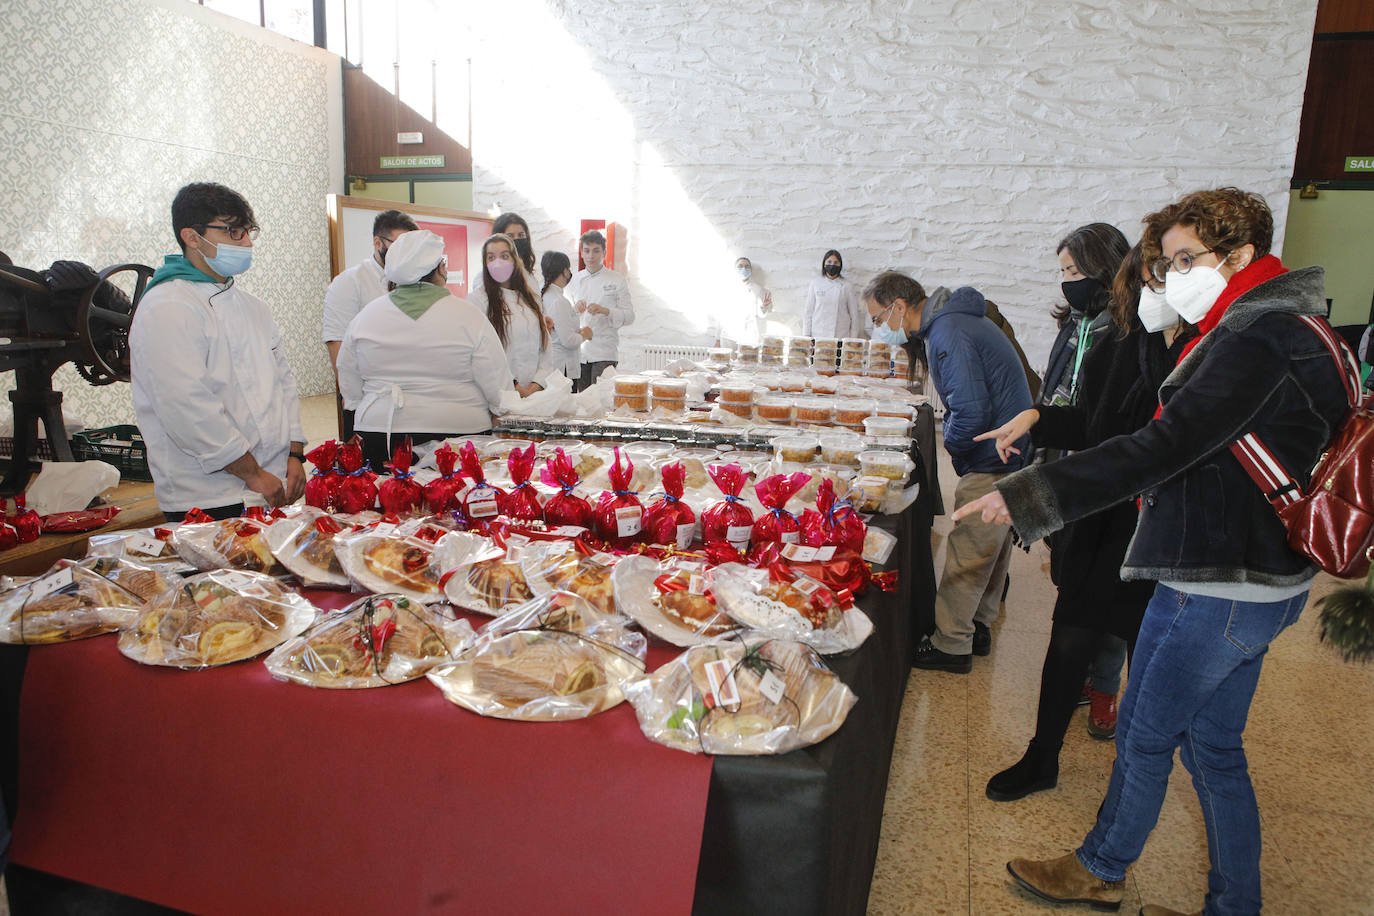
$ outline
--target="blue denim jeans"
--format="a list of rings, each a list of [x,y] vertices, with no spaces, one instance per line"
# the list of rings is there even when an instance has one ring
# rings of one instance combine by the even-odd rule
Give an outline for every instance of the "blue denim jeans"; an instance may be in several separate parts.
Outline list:
[[[1299,617],[1308,593],[1273,603],[1245,602],[1187,594],[1159,584],[1145,613],[1125,694],[1120,704],[1116,738],[1117,753],[1108,789],[1096,824],[1076,853],[1080,861],[1094,875],[1108,881],[1123,881],[1127,867],[1137,860],[1162,806],[1176,748],[1192,777],[1206,824],[1210,865],[1205,913],[1215,916],[1260,912],[1260,823],[1241,738],[1269,642]]]

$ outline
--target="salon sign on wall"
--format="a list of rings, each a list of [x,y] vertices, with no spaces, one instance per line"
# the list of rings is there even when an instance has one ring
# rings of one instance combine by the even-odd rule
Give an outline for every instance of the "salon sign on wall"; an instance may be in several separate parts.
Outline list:
[[[446,160],[445,154],[433,155],[387,156],[380,157],[380,168],[387,169],[434,168],[444,167]]]
[[[1362,157],[1346,157],[1345,171],[1350,172],[1374,172],[1374,156],[1366,156]]]

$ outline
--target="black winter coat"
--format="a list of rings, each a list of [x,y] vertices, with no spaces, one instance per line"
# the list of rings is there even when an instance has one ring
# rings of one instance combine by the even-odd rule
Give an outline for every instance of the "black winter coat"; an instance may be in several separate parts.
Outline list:
[[[1139,430],[1043,466],[1025,469],[997,483],[1021,538],[1031,541],[1136,495],[1143,495],[1142,512],[1122,570],[1122,578],[1205,583],[1256,583],[1281,587],[1299,585],[1314,576],[1314,566],[1287,546],[1286,531],[1267,500],[1228,450],[1230,442],[1252,430],[1303,483],[1348,407],[1340,375],[1321,340],[1293,316],[1326,314],[1322,268],[1311,267],[1282,274],[1242,294],[1225,312],[1219,323],[1182,361],[1161,387],[1162,415]]]

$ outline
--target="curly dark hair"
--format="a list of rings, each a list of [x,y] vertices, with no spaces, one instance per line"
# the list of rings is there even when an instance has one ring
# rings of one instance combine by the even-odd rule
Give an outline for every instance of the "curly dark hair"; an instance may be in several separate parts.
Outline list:
[[[1261,195],[1231,187],[1192,192],[1174,203],[1146,217],[1147,224],[1158,229],[1159,238],[1173,226],[1182,226],[1193,230],[1205,246],[1224,259],[1236,250],[1248,244],[1253,245],[1257,259],[1270,253],[1273,236],[1273,217],[1269,206]]]
[[[180,236],[181,229],[189,227],[199,232],[208,224],[222,219],[226,225],[248,229],[259,228],[252,209],[243,195],[225,186],[215,183],[193,183],[180,188],[172,202],[171,211],[174,234],[183,253],[186,245]]]
[[[1109,310],[1115,326],[1123,337],[1128,333],[1137,316],[1140,295],[1144,284],[1143,274],[1149,262],[1145,253],[1145,241],[1143,239],[1131,247],[1115,276],[1110,287],[1110,297]]]

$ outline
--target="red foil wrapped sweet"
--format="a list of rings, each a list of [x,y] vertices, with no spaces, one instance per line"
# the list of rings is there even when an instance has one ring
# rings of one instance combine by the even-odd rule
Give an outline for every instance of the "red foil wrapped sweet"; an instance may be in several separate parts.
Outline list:
[[[633,476],[634,464],[627,459],[622,463],[620,451],[617,447],[614,451],[614,462],[608,473],[613,488],[600,494],[594,512],[594,527],[597,535],[615,547],[623,549],[642,539],[643,507],[637,495],[628,489]]]
[[[681,461],[660,468],[664,492],[662,496],[645,509],[643,527],[646,541],[653,544],[672,545],[681,550],[686,550],[694,540],[696,517],[692,509],[681,501],[685,483],[685,469]]]
[[[336,511],[344,513],[355,513],[374,509],[377,503],[378,491],[375,482],[377,474],[367,468],[363,456],[360,437],[355,435],[351,441],[339,447],[337,463],[343,477],[336,493]]]
[[[395,449],[392,461],[389,465],[393,476],[382,481],[378,489],[378,497],[381,508],[385,514],[403,517],[424,513],[424,488],[415,480],[410,469],[413,461],[413,448],[408,435],[402,444]]]
[[[867,527],[851,504],[836,497],[832,480],[826,479],[821,482],[817,497],[817,510],[805,510],[801,522],[801,544],[816,547],[830,545],[847,548],[858,554],[862,552]]]
[[[708,468],[709,474],[725,498],[704,509],[701,516],[703,540],[707,545],[724,542],[728,543],[741,552],[747,551],[754,523],[753,513],[742,501],[740,494],[747,480],[747,473],[737,464],[713,465]]]
[[[460,508],[459,494],[464,486],[464,477],[454,471],[459,456],[450,445],[445,444],[436,451],[434,457],[441,476],[424,486],[425,502],[431,512],[436,514]]]
[[[508,457],[508,468],[513,485],[511,492],[505,496],[502,505],[502,513],[512,518],[526,520],[542,520],[544,516],[536,490],[529,480],[535,466],[535,446],[532,442],[524,451],[514,447]]]
[[[306,458],[315,469],[305,488],[305,500],[307,505],[331,512],[337,511],[336,501],[339,487],[344,479],[335,466],[339,451],[339,443],[335,440],[329,440],[308,452]]]
[[[544,520],[550,527],[575,526],[591,529],[593,524],[593,508],[585,498],[575,495],[574,489],[580,481],[572,462],[561,447],[555,449],[554,454],[546,461],[546,465],[541,474],[541,479],[545,484],[560,488],[560,492],[547,499],[543,508]]]
[[[0,523],[0,552],[12,549],[18,545],[18,536],[13,526],[4,523]]]
[[[757,483],[754,490],[761,502],[768,511],[753,523],[752,540],[755,545],[771,542],[798,543],[800,538],[800,520],[784,509],[785,504],[811,480],[811,474],[799,471],[788,475],[773,475]]]
[[[42,532],[42,524],[41,517],[33,510],[25,508],[25,496],[21,493],[14,498],[16,510],[15,514],[8,517],[5,521],[15,529],[20,544],[36,541]]]
[[[472,487],[465,492],[461,498],[461,510],[469,521],[469,527],[483,529],[493,519],[497,517],[506,498],[505,492],[487,482],[475,447],[471,441],[465,442],[460,452],[460,459],[464,475],[473,481]]]

